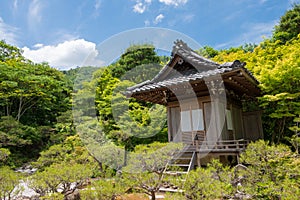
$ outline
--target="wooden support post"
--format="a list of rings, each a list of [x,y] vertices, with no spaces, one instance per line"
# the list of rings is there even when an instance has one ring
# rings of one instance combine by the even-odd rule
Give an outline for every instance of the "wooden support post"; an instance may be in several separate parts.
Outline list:
[[[200,156],[200,152],[197,152],[197,163],[198,167],[201,167]]]
[[[189,111],[190,117],[191,131],[192,141],[192,145],[195,146],[194,135],[193,121],[192,114],[192,107],[190,104],[190,110]]]

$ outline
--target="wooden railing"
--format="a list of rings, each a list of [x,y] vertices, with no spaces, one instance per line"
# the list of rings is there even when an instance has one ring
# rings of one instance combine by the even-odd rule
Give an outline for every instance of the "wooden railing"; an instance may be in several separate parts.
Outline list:
[[[201,152],[201,151],[205,152],[209,151],[214,152],[220,152],[235,151],[239,152],[245,150],[245,149],[249,143],[249,141],[247,140],[225,140],[213,141],[209,141],[203,140],[205,141],[196,141],[196,150]]]
[[[182,132],[182,142],[185,144],[190,144],[194,145],[196,144],[195,139],[196,135],[199,141],[203,141],[205,138],[205,132],[203,131],[195,131],[191,132]]]
[[[190,169],[193,169],[195,164],[196,156],[195,152],[194,151],[190,162],[189,164],[188,171],[188,172],[192,170]]]

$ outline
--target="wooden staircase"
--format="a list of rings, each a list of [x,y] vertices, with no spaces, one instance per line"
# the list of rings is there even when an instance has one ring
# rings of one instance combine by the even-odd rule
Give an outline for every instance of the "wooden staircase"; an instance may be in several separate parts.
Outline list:
[[[196,152],[192,149],[189,147],[184,148],[186,149],[176,152],[172,159],[168,162],[163,173],[162,180],[162,184],[160,188],[161,193],[162,192],[182,192],[182,189],[185,181],[188,175],[189,171],[193,169],[195,164],[196,158]]]

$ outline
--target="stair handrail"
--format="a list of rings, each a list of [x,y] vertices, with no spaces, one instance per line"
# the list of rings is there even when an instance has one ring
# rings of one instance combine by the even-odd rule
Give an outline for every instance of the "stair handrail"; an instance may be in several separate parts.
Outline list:
[[[188,172],[192,169],[191,168],[195,163],[195,156],[196,152],[194,151],[191,158],[187,172]]]

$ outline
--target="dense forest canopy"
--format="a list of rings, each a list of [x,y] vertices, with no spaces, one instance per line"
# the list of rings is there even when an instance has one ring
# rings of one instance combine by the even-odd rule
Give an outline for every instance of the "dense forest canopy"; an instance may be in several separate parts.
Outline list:
[[[1,41],[0,43],[1,49],[1,57],[0,66],[1,70],[0,77],[0,131],[0,147],[8,149],[12,153],[11,164],[24,161],[31,158],[36,158],[42,149],[52,144],[50,138],[52,133],[56,132],[55,125],[60,114],[66,112],[70,107],[70,98],[71,86],[62,72],[52,68],[45,63],[36,64],[24,58],[20,50]]]

